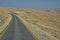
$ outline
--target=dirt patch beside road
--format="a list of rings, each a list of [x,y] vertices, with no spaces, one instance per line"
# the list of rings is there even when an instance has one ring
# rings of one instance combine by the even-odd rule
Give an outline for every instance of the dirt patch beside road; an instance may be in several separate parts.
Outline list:
[[[47,33],[55,38],[60,39],[60,28],[59,30],[60,26],[59,27],[60,23],[60,20],[59,22],[60,18],[60,14],[59,14],[55,12],[50,12],[42,10],[38,11],[34,11],[34,10],[27,11],[23,10],[24,11],[17,11],[17,15],[21,17],[21,18],[27,22],[28,22],[29,28],[32,24],[44,31],[47,32]]]
[[[0,38],[2,36],[7,29],[6,29],[12,18],[12,16],[8,14],[9,15],[7,19],[5,20],[4,24],[0,26]]]

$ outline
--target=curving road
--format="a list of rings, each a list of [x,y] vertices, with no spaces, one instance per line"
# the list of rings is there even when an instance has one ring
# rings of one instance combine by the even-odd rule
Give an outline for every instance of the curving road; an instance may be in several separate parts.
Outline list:
[[[28,32],[22,23],[16,15],[12,14],[12,18],[13,16],[11,23],[10,22],[9,27],[5,34],[4,34],[0,40],[35,40],[33,38]]]

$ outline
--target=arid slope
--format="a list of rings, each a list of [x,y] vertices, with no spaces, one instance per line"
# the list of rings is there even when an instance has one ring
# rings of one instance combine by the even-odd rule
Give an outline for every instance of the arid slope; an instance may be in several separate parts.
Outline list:
[[[25,10],[21,10],[16,12],[18,15],[19,16],[21,17],[28,22],[32,24],[37,26],[38,27],[42,30],[48,33],[50,33],[48,34],[58,39],[60,39],[60,12],[55,11],[51,10],[52,11],[44,10],[27,10],[29,11]]]
[[[59,11],[49,10],[29,10],[23,9],[25,10],[21,9],[10,8],[8,9],[0,9],[0,26],[3,25],[3,24],[5,20],[5,18],[6,20],[8,16],[7,13],[15,13],[23,19],[28,22],[34,25],[37,25],[35,26],[42,30],[46,32],[50,35],[60,40],[60,12]],[[3,10],[3,11],[2,12],[2,10]]]

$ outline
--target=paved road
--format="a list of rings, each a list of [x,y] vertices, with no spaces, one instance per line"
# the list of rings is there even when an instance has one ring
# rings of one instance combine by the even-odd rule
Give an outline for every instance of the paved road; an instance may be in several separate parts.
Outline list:
[[[13,19],[12,20],[7,31],[6,32],[0,40],[35,40],[33,38],[27,31],[22,23],[18,18],[18,17],[12,14]]]

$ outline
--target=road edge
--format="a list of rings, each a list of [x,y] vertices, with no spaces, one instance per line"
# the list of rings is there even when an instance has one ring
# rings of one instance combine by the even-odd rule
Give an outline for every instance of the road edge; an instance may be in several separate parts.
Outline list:
[[[22,19],[20,16],[17,15],[17,16],[22,22],[25,26],[28,31],[33,37],[35,40],[39,40],[39,37],[37,37],[38,36],[33,33],[26,26],[27,26],[26,23],[29,23]],[[46,35],[48,35],[49,37],[51,37],[50,39],[52,39],[52,40],[58,40],[58,39],[50,35],[48,35],[48,33],[45,32]],[[44,31],[43,30],[39,31],[42,32],[43,31],[44,34]],[[35,26],[37,28],[37,27],[34,25],[33,26]],[[38,29],[39,30],[39,29]],[[39,36],[39,35],[38,35]]]
[[[6,20],[7,22],[4,23],[4,24],[1,26],[2,27],[0,32],[0,38],[3,36],[4,33],[6,32],[7,29],[8,29],[8,26],[12,19],[12,16],[10,14],[8,14],[10,16],[7,18],[7,20]],[[4,28],[3,27],[4,27]],[[3,28],[3,29],[2,29]]]

